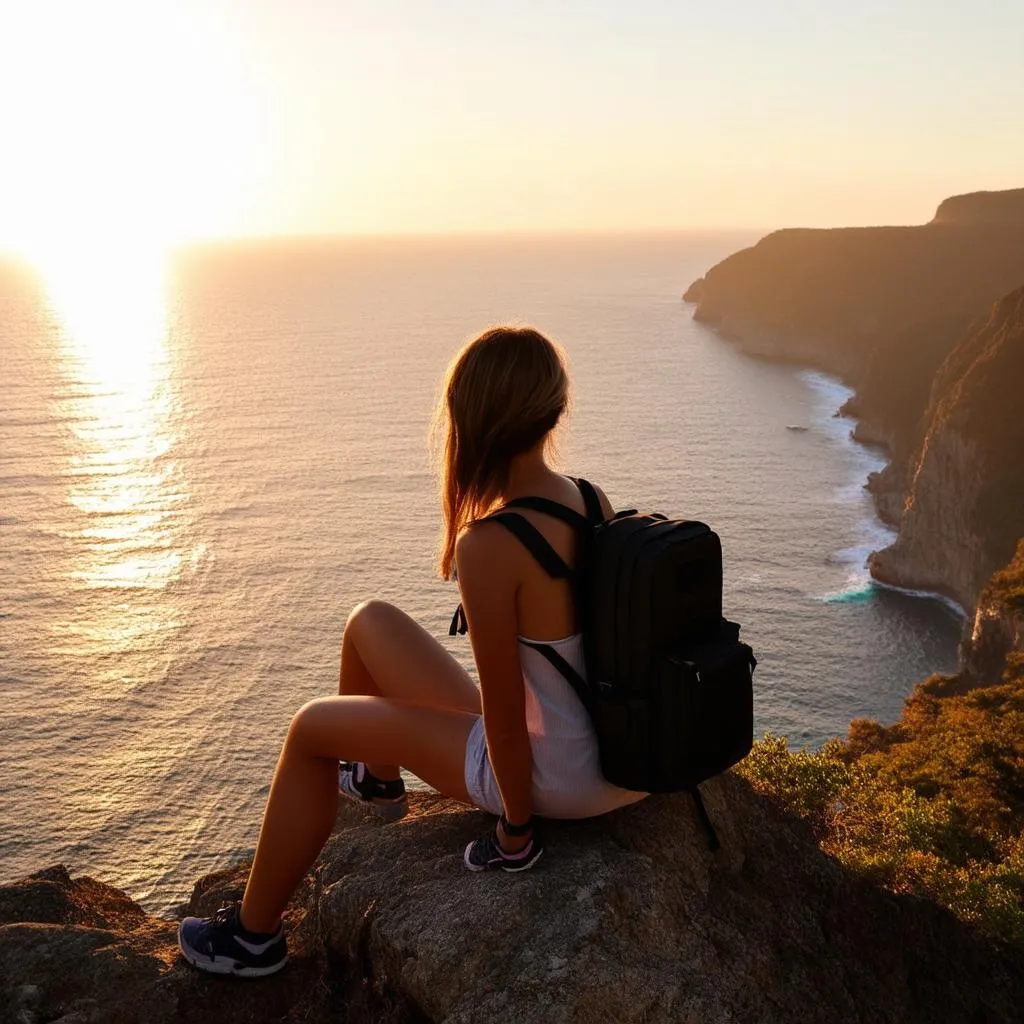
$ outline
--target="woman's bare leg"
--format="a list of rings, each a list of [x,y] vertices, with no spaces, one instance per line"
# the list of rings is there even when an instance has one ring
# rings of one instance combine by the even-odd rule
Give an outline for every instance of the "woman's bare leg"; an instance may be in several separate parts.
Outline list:
[[[243,925],[260,933],[274,930],[290,897],[319,853],[331,831],[337,812],[337,761],[342,757],[366,761],[372,757],[385,763],[402,764],[444,794],[471,803],[464,782],[465,747],[476,716],[470,712],[413,705],[406,702],[370,696],[343,696],[318,699],[304,706],[293,718],[275,773],[242,906]]]
[[[440,643],[413,619],[396,607],[384,601],[372,600],[358,605],[349,616],[342,641],[339,695],[374,695],[479,715],[481,711],[479,690],[469,675]],[[375,753],[368,769],[380,779],[397,779],[400,773],[399,764],[387,762]],[[349,752],[343,756],[349,760],[362,759]]]

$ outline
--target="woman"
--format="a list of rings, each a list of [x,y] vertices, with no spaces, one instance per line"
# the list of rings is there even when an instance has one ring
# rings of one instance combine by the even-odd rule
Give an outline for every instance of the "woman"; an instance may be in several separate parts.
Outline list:
[[[445,435],[441,487],[445,527],[439,567],[444,578],[457,577],[479,677],[480,688],[437,641],[397,608],[376,600],[358,606],[348,619],[342,642],[339,696],[310,701],[293,718],[276,770],[243,902],[208,919],[187,918],[179,927],[179,945],[189,962],[209,972],[258,976],[279,970],[287,957],[280,917],[289,899],[319,853],[335,822],[338,795],[368,803],[392,821],[407,810],[400,765],[445,795],[500,815],[495,829],[466,848],[463,861],[470,870],[522,871],[535,865],[543,850],[534,833],[533,815],[564,818],[590,817],[642,798],[641,794],[612,787],[601,778],[595,737],[586,712],[570,686],[530,643],[548,643],[582,674],[584,665],[570,582],[550,577],[513,533],[487,516],[512,499],[536,495],[585,512],[578,486],[548,466],[553,431],[568,407],[568,380],[561,351],[534,329],[500,327],[488,331],[464,347],[449,368],[438,418]],[[520,511],[571,568],[576,558],[574,529],[546,513]],[[598,491],[604,515],[612,515],[608,500]]]

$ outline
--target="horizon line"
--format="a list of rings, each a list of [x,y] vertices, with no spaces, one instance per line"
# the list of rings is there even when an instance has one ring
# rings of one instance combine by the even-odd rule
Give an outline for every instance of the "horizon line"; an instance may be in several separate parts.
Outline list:
[[[838,230],[849,228],[916,227],[926,225],[927,221],[920,224],[835,224],[826,226],[793,224],[713,227],[703,226],[576,227],[554,228],[533,227],[480,229],[472,228],[436,229],[405,231],[330,231],[246,233],[202,236],[159,243],[156,247],[170,255],[205,248],[281,245],[309,245],[338,243],[455,242],[462,241],[543,240],[672,236],[757,235],[761,238],[780,230]],[[31,264],[35,262],[31,254],[6,247],[0,241],[0,260]]]

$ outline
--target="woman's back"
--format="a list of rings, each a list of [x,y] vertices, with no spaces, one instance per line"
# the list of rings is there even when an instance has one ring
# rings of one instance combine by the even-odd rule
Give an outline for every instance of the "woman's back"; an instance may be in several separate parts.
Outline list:
[[[594,816],[640,799],[642,795],[606,784],[601,773],[597,740],[589,715],[571,684],[535,646],[540,643],[553,648],[579,675],[586,676],[582,635],[579,631],[571,580],[552,577],[528,550],[504,525],[495,521],[477,524],[479,542],[489,541],[498,550],[496,557],[510,566],[512,572],[495,574],[495,586],[515,589],[517,651],[525,695],[525,722],[532,754],[532,792],[536,813],[551,817],[573,818]],[[470,738],[467,754],[467,785],[477,805],[499,810],[502,800],[488,760],[482,721]],[[553,516],[530,509],[515,508],[515,513],[524,517],[572,570],[577,562],[577,534],[572,527]],[[509,489],[508,500],[529,496],[546,498],[586,515],[584,499],[575,482],[565,477],[549,473],[541,485],[525,490]],[[603,512],[610,516],[608,501],[601,495]]]
[[[527,549],[517,542],[515,558],[518,583],[516,591],[516,614],[518,635],[540,641],[559,640],[577,632],[578,626],[571,581],[552,578]],[[529,509],[516,509],[516,514],[520,515],[536,528],[570,569],[575,568],[577,556],[577,536],[572,527],[550,515]],[[530,494],[509,493],[508,500],[529,496],[546,498],[566,506],[583,515],[586,511],[582,494],[571,479],[555,475],[541,488],[534,488]],[[488,524],[489,530],[507,533],[500,524]],[[606,517],[611,514],[611,507],[601,495]]]

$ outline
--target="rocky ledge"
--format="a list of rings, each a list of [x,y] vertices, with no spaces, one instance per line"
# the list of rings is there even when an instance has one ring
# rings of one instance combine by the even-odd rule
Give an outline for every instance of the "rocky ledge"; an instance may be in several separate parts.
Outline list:
[[[1014,1021],[1024,1000],[1024,964],[1019,953],[989,945],[947,912],[926,901],[884,892],[823,856],[809,830],[730,774],[705,785],[705,798],[723,843],[719,853],[709,853],[688,796],[655,797],[600,820],[547,824],[547,852],[537,869],[521,876],[466,873],[460,851],[490,820],[438,796],[416,796],[409,819],[386,827],[357,807],[344,807],[320,863],[289,912],[293,960],[280,975],[253,983],[203,975],[182,964],[174,944],[174,922],[149,917],[120,891],[55,867],[0,890],[0,1019],[23,1024],[160,1023],[201,1017],[221,1021],[384,1021],[653,1022]],[[240,866],[199,881],[186,911],[203,913],[241,892],[246,870]]]

